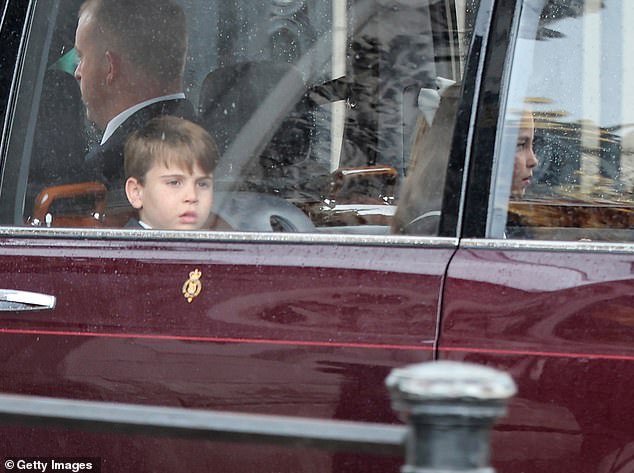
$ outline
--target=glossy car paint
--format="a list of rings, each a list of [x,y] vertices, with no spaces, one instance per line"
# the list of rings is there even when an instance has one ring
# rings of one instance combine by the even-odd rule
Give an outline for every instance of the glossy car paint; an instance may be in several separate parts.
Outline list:
[[[0,314],[1,391],[62,397],[380,422],[396,422],[383,381],[392,367],[432,359],[442,278],[453,248],[364,247],[303,244],[124,241],[4,238],[0,245],[0,286],[54,295],[58,301],[55,310],[32,312],[4,312]],[[358,461],[356,456],[255,447],[219,446],[215,443],[167,441],[74,433],[65,434],[20,428],[6,430],[0,441],[3,452],[19,455],[71,455],[100,457],[109,464],[109,471],[157,471],[160,465],[183,461],[188,471],[205,471],[210,464],[223,466],[222,471],[240,471],[256,462],[265,471],[295,471],[298,464],[312,463],[315,472],[327,470],[333,461],[349,470],[378,471],[386,467],[385,461]],[[201,272],[202,292],[189,303],[182,293],[183,285],[196,268]],[[390,459],[387,464],[397,469],[401,459]],[[121,456],[120,451],[131,451],[134,455]]]
[[[0,314],[1,391],[89,399],[380,422],[396,422],[382,381],[392,367],[433,359],[443,278],[455,243],[434,244],[421,237],[412,247],[390,243],[366,245],[354,238],[322,244],[308,241],[290,244],[283,239],[270,243],[214,242],[215,234],[207,241],[136,241],[134,235],[112,240],[61,235],[32,237],[8,228],[0,242],[0,287],[55,295],[58,301],[55,310],[35,312],[4,312]],[[396,471],[403,460],[255,446],[246,447],[207,442],[131,437],[19,426],[0,429],[0,448],[5,455],[41,456],[52,455],[99,457],[106,471],[382,471]],[[19,44],[29,3],[9,1],[11,28],[3,21],[2,75],[3,131],[2,153],[6,153],[11,102],[9,93],[18,65]],[[190,303],[182,296],[183,285],[195,269],[201,270],[202,292]],[[456,135],[463,135],[470,129],[472,96],[478,88],[468,87]],[[479,46],[469,62],[468,82],[481,72]],[[444,215],[454,223],[443,234],[449,236],[454,232],[459,206]],[[455,169],[463,169],[465,153],[455,153],[451,162]],[[479,17],[479,44],[486,33],[488,16]]]
[[[218,234],[210,234],[208,241],[138,241],[133,233],[113,240],[59,234],[27,236],[19,230],[7,229],[0,243],[0,287],[55,295],[58,306],[49,312],[0,312],[0,391],[88,399],[379,422],[396,422],[383,381],[392,367],[433,359],[443,277],[457,241],[440,244],[422,238],[410,246],[388,242],[365,244],[360,237],[290,243],[284,238],[271,242],[218,241]],[[4,455],[99,457],[105,471],[273,471],[278,472],[371,471],[397,471],[403,459],[255,446],[235,446],[221,443],[133,437],[20,426],[0,427],[0,449]],[[14,104],[8,97],[18,63],[19,42],[28,4],[11,0],[16,25],[1,34],[13,38],[12,48],[2,48],[4,113]],[[202,273],[202,292],[189,304],[181,292],[184,284],[195,269]],[[1,153],[6,153],[11,113],[5,113]]]
[[[580,243],[574,251],[561,245],[503,242],[492,245],[484,241],[484,225],[505,63],[519,2],[483,3],[475,35],[488,52],[470,59],[463,93],[477,101],[475,117],[465,104],[459,115],[444,208],[454,209],[443,217],[442,235],[453,235],[457,224],[468,238],[451,262],[443,292],[443,275],[454,250],[425,243],[410,247],[355,243],[354,237],[345,243],[202,241],[139,241],[53,236],[34,238],[7,230],[0,244],[0,287],[55,294],[59,303],[54,311],[0,314],[2,391],[91,399],[386,422],[395,422],[382,381],[391,367],[432,358],[437,345],[438,357],[482,363],[511,372],[520,390],[493,436],[493,462],[501,473],[573,472],[628,473],[634,470],[632,437],[632,323],[634,254],[629,244],[617,249]],[[17,455],[99,456],[109,471],[239,471],[396,471],[402,460],[326,454],[322,452],[118,436],[10,426],[0,431],[2,450]],[[2,26],[2,104],[9,103],[5,64],[14,64],[18,43]],[[182,297],[182,286],[195,268],[202,272],[203,291],[190,304]],[[26,7],[10,1],[19,19]],[[437,312],[442,312],[440,334],[436,334]]]
[[[634,432],[629,421],[634,413],[632,366],[632,332],[629,320],[634,316],[634,251],[631,244],[618,245],[566,242],[519,242],[485,239],[488,203],[499,118],[504,98],[510,46],[517,37],[517,16],[524,2],[495,2],[482,70],[476,118],[472,123],[472,145],[467,151],[470,155],[461,226],[461,247],[450,264],[443,296],[437,358],[470,361],[508,371],[517,382],[519,393],[511,402],[508,416],[497,425],[493,437],[493,464],[501,473],[541,473],[545,472],[622,473],[634,471]]]
[[[511,401],[509,416],[498,425],[494,439],[494,460],[500,472],[522,472],[572,471],[579,472],[632,472],[634,463],[628,451],[632,446],[632,426],[630,420],[634,414],[632,366],[634,362],[634,326],[632,322],[634,302],[634,251],[625,245],[618,251],[603,252],[599,244],[591,252],[580,243],[578,251],[558,251],[522,244],[520,250],[484,248],[474,241],[473,248],[459,250],[451,264],[446,282],[439,354],[440,358],[469,361],[503,369],[513,376],[519,387],[518,395]]]

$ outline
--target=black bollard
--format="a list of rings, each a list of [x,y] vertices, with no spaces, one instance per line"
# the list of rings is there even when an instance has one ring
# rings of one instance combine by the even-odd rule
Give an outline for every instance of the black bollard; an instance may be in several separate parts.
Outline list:
[[[408,435],[406,447],[406,464],[401,468],[401,473],[496,473],[490,465],[490,433],[495,420],[506,413],[507,400],[515,394],[516,388],[512,378],[506,373],[479,365],[446,361],[440,361],[413,365],[393,370],[385,381],[392,398],[392,405],[403,421],[408,423]]]

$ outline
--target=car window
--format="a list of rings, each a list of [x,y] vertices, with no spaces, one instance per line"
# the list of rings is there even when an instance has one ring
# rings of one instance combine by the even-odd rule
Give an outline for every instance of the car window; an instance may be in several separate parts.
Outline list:
[[[181,89],[194,112],[190,118],[212,134],[221,156],[214,173],[213,229],[375,234],[399,233],[435,234],[437,228],[419,230],[409,224],[424,215],[440,215],[449,146],[477,2],[473,0],[408,2],[400,0],[273,2],[180,0],[187,22],[187,52]],[[0,224],[17,226],[122,228],[137,213],[126,198],[122,163],[117,164],[120,181],[103,180],[104,173],[86,174],[88,157],[103,145],[105,124],[90,113],[89,72],[82,72],[82,88],[74,74],[80,60],[87,64],[86,52],[74,48],[81,0],[47,0],[34,3],[29,11],[32,18],[23,47],[25,58],[13,83],[18,86],[14,110],[7,127],[0,208]],[[393,219],[404,196],[424,203],[399,212],[399,222]],[[410,191],[420,185],[420,178],[434,183],[422,196]],[[427,156],[437,141],[444,145],[436,158]],[[424,177],[415,177],[414,168],[431,169]],[[438,124],[433,120],[437,113],[445,118]]]
[[[512,56],[506,106],[499,132],[487,234],[492,237],[558,240],[628,241],[634,240],[634,163],[632,156],[634,118],[632,114],[634,99],[629,85],[634,78],[634,70],[627,54],[634,43],[634,34],[630,27],[634,12],[634,4],[623,0],[564,2],[552,0],[525,1],[520,16],[518,39]]]

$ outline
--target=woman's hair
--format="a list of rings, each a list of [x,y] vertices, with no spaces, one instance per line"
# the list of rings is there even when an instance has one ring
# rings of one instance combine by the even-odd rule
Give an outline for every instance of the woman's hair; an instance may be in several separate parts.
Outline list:
[[[166,115],[151,120],[142,128],[134,132],[128,137],[124,149],[124,166],[126,179],[132,176],[142,183],[148,171],[157,164],[170,165],[176,165],[185,169],[191,173],[197,164],[205,174],[212,174],[219,158],[218,149],[213,139],[208,132],[198,125],[190,121],[180,118]]]

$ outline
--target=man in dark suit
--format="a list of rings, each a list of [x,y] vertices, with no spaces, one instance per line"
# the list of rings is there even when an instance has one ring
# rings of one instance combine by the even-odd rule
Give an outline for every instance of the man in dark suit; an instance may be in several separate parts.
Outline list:
[[[88,118],[104,131],[101,143],[87,154],[81,180],[97,180],[105,183],[110,190],[123,189],[123,148],[128,135],[156,116],[173,115],[195,121],[195,110],[183,93],[183,81],[187,44],[185,16],[181,8],[170,0],[87,0],[81,6],[75,40],[79,61],[74,75],[79,83]]]

